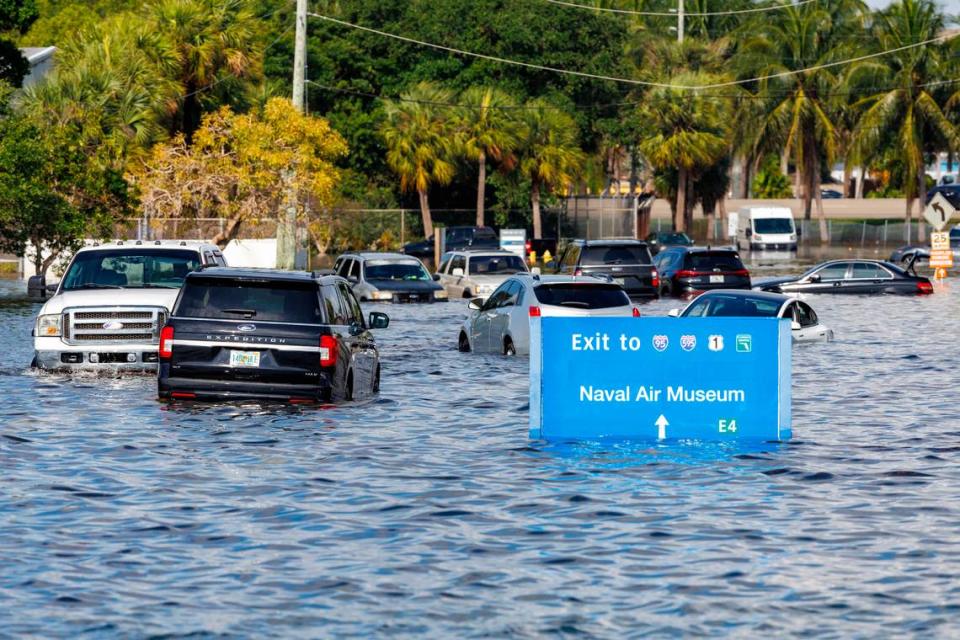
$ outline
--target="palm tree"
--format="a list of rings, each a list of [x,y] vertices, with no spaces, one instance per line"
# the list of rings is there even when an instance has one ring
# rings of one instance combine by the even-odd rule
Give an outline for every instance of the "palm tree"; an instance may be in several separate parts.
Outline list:
[[[743,146],[756,158],[766,152],[784,150],[793,157],[800,176],[805,219],[810,219],[813,200],[817,203],[821,242],[827,242],[827,230],[820,189],[821,161],[831,164],[837,151],[838,135],[831,114],[830,100],[841,83],[833,67],[804,71],[849,56],[854,47],[850,38],[851,24],[860,19],[865,10],[860,0],[826,0],[822,2],[786,7],[757,23],[760,34],[746,40],[738,56],[743,74],[763,76],[792,72],[786,75],[759,82],[758,93],[761,101],[751,106],[755,116],[750,123],[751,135],[744,140]]]
[[[501,91],[491,87],[475,87],[465,91],[460,98],[461,106],[458,110],[457,119],[458,143],[464,156],[478,164],[478,185],[476,226],[485,226],[484,204],[486,176],[486,164],[488,159],[494,160],[506,169],[512,168],[515,162],[514,152],[520,140],[520,127],[509,96]]]
[[[941,78],[944,62],[941,45],[930,45],[906,49],[860,65],[851,72],[852,79],[862,74],[871,78],[877,86],[893,87],[862,99],[855,106],[864,110],[852,137],[858,156],[865,157],[877,152],[891,134],[895,139],[895,147],[902,155],[906,172],[906,241],[910,242],[910,226],[914,198],[918,203],[918,216],[922,214],[926,191],[926,179],[924,153],[933,141],[945,142],[954,149],[960,145],[956,129],[948,120],[933,96],[935,81]],[[941,34],[944,24],[943,16],[931,0],[901,0],[878,15],[875,33],[879,48],[887,50],[932,39]],[[917,240],[924,240],[924,229],[921,224]]]
[[[163,36],[176,62],[170,71],[173,78],[181,84],[182,98],[179,122],[172,126],[174,131],[181,130],[190,137],[200,124],[202,109],[202,99],[208,96],[208,90],[233,79],[246,79],[259,75],[262,56],[259,52],[258,20],[250,10],[246,0],[158,0],[152,7],[154,27]]]
[[[726,101],[717,100],[703,92],[664,87],[651,90],[637,114],[646,134],[639,146],[643,156],[658,170],[677,170],[677,198],[673,226],[676,231],[685,231],[688,210],[687,195],[691,174],[696,169],[709,167],[721,160],[729,149],[729,116]],[[695,86],[712,83],[717,77],[696,73],[684,73],[674,78],[673,85]]]
[[[586,157],[577,144],[577,125],[569,114],[551,105],[542,98],[528,102],[522,114],[523,128],[518,153],[520,170],[531,180],[531,198],[534,239],[542,238],[542,223],[540,207],[542,190],[550,190],[571,183],[580,173]]]
[[[429,187],[434,184],[445,185],[450,183],[455,174],[455,165],[450,161],[452,142],[451,109],[445,106],[453,103],[453,93],[427,82],[423,82],[401,96],[400,101],[386,103],[386,120],[380,130],[387,147],[387,163],[400,177],[403,191],[416,190],[419,198],[425,236],[433,237],[433,224],[428,198]]]

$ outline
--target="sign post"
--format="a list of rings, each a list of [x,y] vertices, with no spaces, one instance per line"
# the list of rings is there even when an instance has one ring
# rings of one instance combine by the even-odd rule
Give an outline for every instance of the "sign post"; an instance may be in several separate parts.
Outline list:
[[[509,251],[516,254],[522,258],[526,258],[526,229],[500,229],[500,248],[504,250]]]
[[[592,440],[610,438],[663,440],[686,439],[717,441],[743,440],[780,441],[791,438],[791,384],[792,342],[790,321],[776,318],[536,318],[531,318],[530,438],[550,440]]]
[[[931,249],[930,253],[929,266],[935,269],[935,278],[942,279],[946,276],[946,269],[953,267],[953,253],[950,247],[949,232],[938,231],[931,234]]]

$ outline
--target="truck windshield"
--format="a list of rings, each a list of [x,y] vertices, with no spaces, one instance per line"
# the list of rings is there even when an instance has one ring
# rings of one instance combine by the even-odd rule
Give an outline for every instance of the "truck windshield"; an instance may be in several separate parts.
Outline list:
[[[794,232],[793,221],[789,218],[754,218],[754,231],[758,234],[790,234]]]
[[[525,264],[522,258],[514,255],[506,256],[471,256],[469,264],[469,274],[476,275],[513,274],[527,271]]]
[[[432,279],[420,262],[409,261],[397,262],[378,260],[372,260],[365,263],[364,268],[366,280],[391,280],[414,281],[426,281]]]
[[[212,278],[193,276],[184,287],[173,314],[183,317],[292,323],[299,324],[321,324],[323,320],[316,284],[309,282],[259,281]]]
[[[118,249],[79,252],[75,257],[63,279],[63,290],[131,288],[180,288],[186,275],[201,266],[199,255],[197,251],[171,249],[146,251],[134,248]]]

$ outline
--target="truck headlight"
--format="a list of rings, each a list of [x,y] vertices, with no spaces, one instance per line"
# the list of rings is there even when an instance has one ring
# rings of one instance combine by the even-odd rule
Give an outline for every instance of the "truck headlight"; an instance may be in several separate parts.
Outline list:
[[[393,299],[393,293],[389,291],[375,291],[371,293],[372,300],[389,301]]]
[[[437,299],[442,300],[446,300],[448,296],[446,290],[438,290],[434,292],[434,298]]]
[[[62,316],[58,314],[56,315],[41,315],[38,317],[36,334],[39,337],[57,337],[61,336],[62,324]]]

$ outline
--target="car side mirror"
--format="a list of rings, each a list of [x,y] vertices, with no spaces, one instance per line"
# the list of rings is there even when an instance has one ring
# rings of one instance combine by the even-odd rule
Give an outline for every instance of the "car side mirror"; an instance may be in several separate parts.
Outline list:
[[[669,310],[668,314],[668,317],[678,318],[680,314],[680,309],[676,308]]]
[[[817,283],[821,282],[821,276],[819,275],[812,275],[808,278],[808,282],[813,283]]]
[[[33,301],[45,301],[50,290],[45,281],[44,276],[36,275],[29,278],[28,281],[27,290],[28,298]]]
[[[540,267],[533,267],[530,271],[533,276],[540,276],[542,272],[541,271]]]
[[[439,281],[440,279],[440,274],[436,273],[432,275],[433,282],[434,281]]]
[[[753,234],[752,229],[748,227],[747,229],[746,227],[745,233],[746,237],[750,238]]]
[[[800,227],[796,227],[795,231],[796,235],[798,238],[802,236],[802,228]]]
[[[452,270],[451,274],[455,277],[461,277],[465,274],[463,268],[457,267]]]
[[[386,329],[389,325],[390,320],[386,313],[379,312],[371,312],[368,319],[368,323],[371,329]]]
[[[802,328],[799,322],[795,321],[791,321],[791,327],[792,331],[797,331],[801,329]]]
[[[356,284],[359,280],[357,277],[353,276],[347,276],[346,278],[348,282],[352,284]]]
[[[475,311],[481,310],[483,303],[483,298],[473,298],[468,304],[468,309]]]

